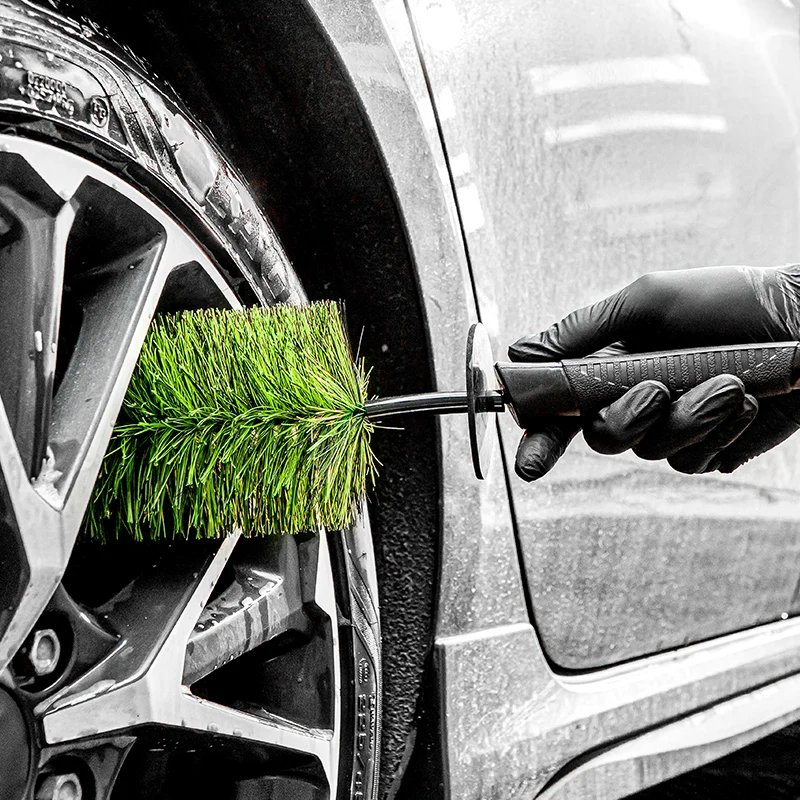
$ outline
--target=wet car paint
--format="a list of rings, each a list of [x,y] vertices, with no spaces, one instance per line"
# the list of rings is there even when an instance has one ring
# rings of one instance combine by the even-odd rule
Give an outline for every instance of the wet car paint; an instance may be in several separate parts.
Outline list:
[[[798,114],[800,110],[800,53],[797,10],[790,3],[642,2],[509,2],[497,4],[481,0],[410,0],[437,108],[476,285],[481,318],[494,334],[498,354],[521,334],[543,328],[573,309],[603,297],[644,272],[719,263],[780,264],[798,259]],[[510,480],[534,617],[548,656],[564,669],[592,669],[774,620],[797,611],[798,446],[791,442],[732,475],[686,478],[661,465],[597,456],[579,443],[538,485]],[[513,454],[520,432],[504,419],[504,442]]]

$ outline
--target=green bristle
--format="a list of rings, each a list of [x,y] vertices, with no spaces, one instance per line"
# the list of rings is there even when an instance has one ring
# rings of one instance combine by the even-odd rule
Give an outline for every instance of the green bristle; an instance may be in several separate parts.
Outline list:
[[[353,519],[360,499],[375,476],[375,461],[369,446],[373,425],[364,413],[368,376],[362,364],[355,364],[338,305],[324,302],[305,306],[277,306],[269,309],[192,311],[158,317],[150,327],[102,467],[85,525],[85,534],[96,540],[125,537],[141,539],[216,538],[239,528],[251,536],[346,527]]]

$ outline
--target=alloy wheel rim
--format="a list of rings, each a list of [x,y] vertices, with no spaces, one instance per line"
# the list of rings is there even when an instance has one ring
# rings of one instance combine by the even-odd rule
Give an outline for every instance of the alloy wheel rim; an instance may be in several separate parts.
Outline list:
[[[88,798],[126,797],[116,780],[128,761],[145,771],[177,754],[188,764],[204,760],[231,766],[231,796],[252,796],[269,786],[273,797],[332,796],[338,783],[342,680],[335,583],[326,535],[246,541],[236,533],[220,541],[129,547],[123,543],[107,551],[79,540],[81,522],[151,316],[158,310],[211,305],[238,307],[238,300],[201,247],[185,229],[136,188],[88,160],[42,142],[0,134],[0,275],[4,275],[6,353],[0,359],[0,545],[4,554],[0,623],[0,682],[23,710],[31,735],[28,784],[36,792],[53,775],[75,775]],[[36,636],[44,655],[38,660],[30,654]]]

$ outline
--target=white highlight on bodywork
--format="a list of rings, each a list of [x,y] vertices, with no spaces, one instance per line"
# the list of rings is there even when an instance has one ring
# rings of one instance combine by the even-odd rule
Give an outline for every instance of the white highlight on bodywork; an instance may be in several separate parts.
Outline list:
[[[492,292],[480,287],[477,291],[479,306],[481,313],[481,322],[487,330],[491,337],[501,338],[500,321],[501,317],[496,297]]]
[[[429,0],[417,7],[415,17],[425,45],[436,50],[450,50],[458,44],[462,35],[462,25],[460,16],[452,0]]]
[[[456,192],[458,204],[461,214],[461,218],[465,233],[469,234],[478,230],[484,226],[485,222],[477,186],[474,182],[472,182],[463,187],[457,188]]]
[[[436,116],[432,105],[429,96],[415,98],[421,121],[426,130],[431,131],[436,131]]]
[[[450,191],[451,187],[451,173],[446,162],[440,162],[436,168],[442,186],[446,187],[447,191]]]
[[[463,645],[494,638],[499,638],[529,631],[531,626],[526,622],[520,623],[512,623],[468,633],[461,634],[457,634],[436,638],[435,642],[436,646],[449,647]]]
[[[710,79],[702,63],[695,57],[682,54],[650,57],[636,57],[587,61],[568,64],[546,65],[532,68],[529,73],[533,84],[533,91],[536,96],[544,96],[604,87],[655,84],[671,84],[704,86],[710,84]]]
[[[727,132],[728,126],[725,118],[718,115],[702,115],[641,111],[621,115],[609,116],[583,123],[567,126],[546,128],[543,133],[545,143],[551,146],[565,144],[617,135],[625,135],[639,133],[681,131],[693,133],[707,133],[722,134]]]
[[[446,86],[438,94],[436,98],[436,106],[440,121],[447,121],[455,118],[456,112],[454,98],[451,89]]]
[[[572,198],[564,204],[565,214],[575,217],[585,214],[587,209],[597,212],[617,211],[624,209],[648,209],[656,207],[690,205],[729,200],[734,193],[735,187],[731,170],[727,167],[714,174],[711,184],[704,184],[696,180],[696,176],[688,170],[681,171],[676,168],[672,176],[673,182],[658,185],[630,186],[626,185],[609,189],[602,187],[602,193],[592,194],[588,192],[585,200],[580,202]]]
[[[468,155],[465,151],[463,151],[451,158],[451,170],[454,178],[462,177],[466,175],[470,172],[470,163]]]

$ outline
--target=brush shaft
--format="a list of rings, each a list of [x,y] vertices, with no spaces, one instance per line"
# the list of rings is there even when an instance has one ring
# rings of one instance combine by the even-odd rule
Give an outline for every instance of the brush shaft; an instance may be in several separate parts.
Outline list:
[[[521,427],[527,428],[538,418],[545,416],[584,415],[591,414],[621,397],[630,387],[647,380],[655,380],[665,384],[674,399],[706,379],[722,374],[734,374],[742,380],[748,393],[760,398],[787,393],[795,389],[800,378],[800,351],[798,341],[669,351],[601,358],[575,359],[545,363],[497,363],[496,370],[513,415]]]
[[[451,393],[439,392],[391,397],[368,401],[365,405],[365,410],[368,417],[375,418],[423,412],[440,414],[455,413],[466,413],[468,409],[468,401],[466,392],[457,392]]]

